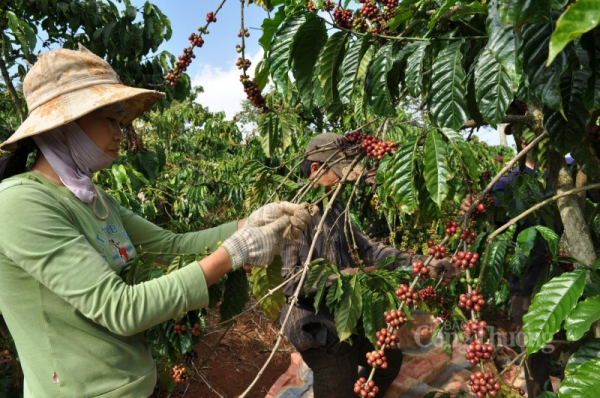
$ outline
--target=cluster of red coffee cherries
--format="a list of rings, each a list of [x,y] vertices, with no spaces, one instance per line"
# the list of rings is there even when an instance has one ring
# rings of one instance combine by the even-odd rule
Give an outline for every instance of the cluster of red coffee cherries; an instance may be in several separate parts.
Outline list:
[[[435,290],[433,286],[428,286],[418,291],[420,300],[424,302],[426,301],[429,302],[435,302],[439,304],[443,304],[444,302],[444,298],[440,296],[439,295]]]
[[[180,335],[186,332],[187,330],[187,326],[183,324],[175,324],[173,328],[174,332],[172,332],[176,335]]]
[[[467,226],[461,234],[460,237],[466,244],[471,245],[475,243],[475,240],[477,236],[477,232],[470,230]]]
[[[354,386],[354,392],[362,397],[375,397],[379,390],[378,388],[372,380],[368,382],[365,377],[361,377],[356,382]]]
[[[376,350],[366,353],[366,357],[368,365],[375,368],[387,369],[388,365],[387,359],[385,355],[384,350]]]
[[[388,8],[392,9],[398,6],[399,2],[398,0],[378,0],[381,4]]]
[[[382,347],[385,345],[386,348],[393,349],[397,348],[398,344],[398,338],[396,334],[390,331],[389,332],[387,328],[383,328],[376,332],[377,344],[378,347]],[[396,329],[400,326],[406,322],[406,318],[403,313],[399,315],[393,314],[400,317],[392,318],[387,318],[387,314],[385,318],[390,320],[390,322],[385,321],[394,328],[392,329]]]
[[[333,13],[334,22],[339,26],[347,29],[351,29],[353,25],[352,18],[353,12],[349,9],[344,9],[338,6]]]
[[[496,396],[498,392],[501,388],[501,384],[496,378],[493,373],[489,371],[483,372],[479,371],[471,375],[470,378],[469,385],[472,393],[476,394],[478,398],[483,398],[488,394],[491,396]]]
[[[200,336],[201,332],[200,328],[200,324],[196,323],[195,323],[191,331],[191,334],[195,337],[196,337]]]
[[[429,269],[425,266],[423,261],[414,261],[412,264],[413,271],[413,275],[417,275],[418,274],[423,279],[427,279],[429,276]]]
[[[513,386],[511,386],[511,390],[512,390],[516,392],[520,395],[523,396],[525,395],[525,391],[523,389]]]
[[[479,258],[479,254],[475,252],[468,251],[464,252],[459,250],[456,255],[452,256],[451,260],[452,259],[454,267],[459,268],[462,270],[475,267],[477,265]]]
[[[472,366],[476,365],[479,361],[486,362],[490,361],[495,348],[491,344],[483,343],[479,340],[475,340],[468,345],[466,355],[465,353],[465,358],[469,361]]]
[[[483,338],[486,334],[487,321],[479,321],[470,319],[468,322],[462,324],[461,327],[465,334],[467,339],[469,339],[473,336],[476,335]]]
[[[217,22],[217,19],[214,12],[212,11],[208,11],[206,17],[206,22],[210,23],[214,23]]]
[[[344,135],[351,142],[359,144],[359,150],[365,150],[368,157],[372,157],[380,161],[384,155],[388,154],[391,156],[398,146],[397,143],[390,141],[384,141],[369,135],[362,134],[360,131],[355,131]]]
[[[440,245],[442,246],[436,245],[435,245],[433,241],[429,240],[427,243],[429,247],[428,251],[426,252],[430,255],[434,255],[432,256],[436,259],[441,259],[445,258],[447,254],[446,251],[446,246]]]
[[[392,327],[399,327],[405,324],[407,320],[406,315],[400,310],[392,309],[392,310],[388,312],[384,312],[384,319],[386,323]]]
[[[194,33],[192,33],[188,38],[188,39],[192,45],[192,46],[197,47],[202,47],[204,43],[202,36],[200,36]]]
[[[459,297],[459,301],[458,306],[465,309],[469,311],[472,309],[476,312],[480,312],[482,307],[485,303],[484,299],[482,294],[478,294],[477,290],[473,290],[469,293],[461,294]]]
[[[235,64],[238,68],[239,69],[243,69],[244,71],[244,72],[248,70],[251,65],[251,61],[249,59],[245,59],[245,60],[240,57],[238,57]]]
[[[325,0],[323,6],[323,11],[330,11],[334,10],[335,6],[335,4],[334,0]]]
[[[460,228],[458,222],[452,221],[446,221],[445,225],[446,227],[445,231],[447,235],[454,235],[459,229]]]
[[[243,36],[247,38],[250,37],[250,34],[247,28],[243,29],[239,29],[241,30],[238,32],[238,37],[241,38]]]
[[[244,87],[244,91],[247,95],[247,99],[257,108],[262,110],[263,113],[267,113],[272,110],[266,106],[266,99],[262,95],[259,85],[244,75],[240,75],[240,80]]]
[[[193,47],[186,47],[183,51],[183,55],[178,56],[178,60],[175,65],[173,69],[170,69],[168,74],[164,78],[166,83],[172,86],[176,86],[176,80],[181,79],[182,72],[185,72],[192,61],[195,57],[195,54],[193,52]]]
[[[413,288],[411,288],[404,284],[400,284],[398,288],[395,293],[397,297],[400,301],[404,301],[405,304],[409,306],[417,303],[419,297],[417,292],[415,292]],[[400,312],[402,311],[397,311]]]
[[[169,371],[170,377],[174,379],[176,383],[179,383],[187,381],[190,377],[189,370],[184,366],[175,365],[170,371],[170,373]]]
[[[562,269],[567,272],[573,271],[575,268],[574,264],[569,262],[563,262],[559,260],[559,264]],[[567,256],[563,253],[561,251],[558,255],[558,257],[563,257]]]
[[[360,3],[364,3],[360,10],[360,14],[370,19],[374,18],[377,15],[379,11],[376,5],[369,0],[359,0]]]

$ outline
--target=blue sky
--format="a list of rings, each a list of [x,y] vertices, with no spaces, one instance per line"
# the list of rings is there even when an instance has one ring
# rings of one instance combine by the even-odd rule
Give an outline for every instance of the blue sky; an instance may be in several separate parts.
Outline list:
[[[239,55],[236,51],[236,45],[242,43],[237,36],[240,28],[240,0],[227,0],[217,15],[217,21],[209,26],[209,34],[204,36],[204,46],[194,50],[196,57],[186,71],[194,84],[204,87],[205,91],[197,100],[212,111],[224,111],[230,119],[241,109],[240,103],[246,98],[239,80],[240,72],[234,64]],[[168,51],[176,56],[181,55],[184,48],[190,45],[188,38],[191,33],[197,33],[197,28],[206,24],[206,12],[215,10],[222,0],[179,1],[166,0],[155,0],[150,3],[154,3],[170,19],[173,31],[171,39],[158,49]],[[261,33],[260,29],[263,19],[267,17],[266,10],[252,4],[244,7],[244,22],[250,33],[250,37],[245,39],[246,47],[246,57],[252,61],[252,68],[248,71],[252,77],[256,63],[262,58],[262,49],[258,43]],[[142,7],[146,0],[132,0],[131,4],[138,8]],[[124,9],[123,3],[117,5]]]

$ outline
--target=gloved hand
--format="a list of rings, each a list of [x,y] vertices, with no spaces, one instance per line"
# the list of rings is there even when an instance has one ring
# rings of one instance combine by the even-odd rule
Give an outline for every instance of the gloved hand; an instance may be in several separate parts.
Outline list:
[[[283,238],[283,231],[291,225],[289,216],[285,215],[266,225],[260,227],[252,226],[247,226],[239,230],[222,243],[221,247],[225,248],[229,254],[232,264],[234,270],[246,264],[253,266],[259,266],[264,267],[271,263],[275,255],[279,253],[281,242]]]
[[[265,205],[254,211],[248,218],[248,226],[262,226],[267,225],[286,216],[290,218],[290,224],[283,232],[283,238],[290,240],[297,239],[306,228],[310,222],[310,218],[318,213],[318,207],[307,203],[297,204],[289,202],[277,202]]]
[[[442,283],[444,286],[450,283],[454,279],[460,276],[460,270],[454,267],[452,262],[447,259],[432,259],[428,267],[430,271],[430,276],[434,279],[439,279],[443,273],[443,278]]]

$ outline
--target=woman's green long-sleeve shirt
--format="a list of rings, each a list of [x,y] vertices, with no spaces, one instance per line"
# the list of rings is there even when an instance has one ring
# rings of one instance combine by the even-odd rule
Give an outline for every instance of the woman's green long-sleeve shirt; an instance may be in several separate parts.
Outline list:
[[[108,219],[102,221],[95,216],[91,204],[82,203],[65,187],[58,187],[31,171],[3,181],[0,185],[0,310],[15,341],[25,376],[24,397],[147,397],[152,393],[156,380],[155,365],[141,331],[188,311],[205,307],[208,303],[208,291],[204,275],[198,263],[194,262],[166,276],[133,286],[126,285],[119,275],[125,265],[137,255],[136,246],[151,252],[200,253],[208,246],[213,250],[237,229],[236,222],[196,233],[176,234],[162,229],[120,206],[116,200],[101,191],[109,211]],[[104,209],[99,199],[96,204],[96,213],[104,216]]]

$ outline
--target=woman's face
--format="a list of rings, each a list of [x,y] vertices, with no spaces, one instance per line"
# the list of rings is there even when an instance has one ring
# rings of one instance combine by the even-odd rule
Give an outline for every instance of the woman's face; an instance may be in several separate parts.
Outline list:
[[[76,121],[79,126],[98,147],[105,153],[113,158],[117,157],[119,152],[120,144],[123,139],[123,135],[120,127],[120,123],[123,117],[116,113],[105,111],[99,111],[83,116]]]

